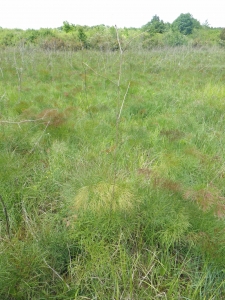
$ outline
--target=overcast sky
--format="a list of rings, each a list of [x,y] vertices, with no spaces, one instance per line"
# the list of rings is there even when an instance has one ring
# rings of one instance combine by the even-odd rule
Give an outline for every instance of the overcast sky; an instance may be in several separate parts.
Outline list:
[[[165,22],[172,22],[182,13],[190,13],[203,24],[207,19],[211,27],[225,27],[225,0],[153,0],[86,0],[0,0],[0,27],[7,28],[19,28],[24,29],[31,28],[35,29],[44,28],[53,28],[60,27],[64,21],[75,24],[92,26],[102,24],[121,27],[140,27],[150,21],[153,15],[157,15]]]

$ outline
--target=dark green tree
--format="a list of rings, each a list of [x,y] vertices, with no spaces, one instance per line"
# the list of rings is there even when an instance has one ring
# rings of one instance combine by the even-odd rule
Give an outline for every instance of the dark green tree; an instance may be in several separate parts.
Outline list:
[[[83,28],[81,27],[79,27],[78,30],[78,38],[79,40],[86,49],[87,47],[87,35],[85,33]]]
[[[185,35],[188,35],[192,33],[195,27],[196,28],[200,28],[201,26],[199,21],[193,18],[193,16],[189,13],[185,13],[187,14],[182,14],[172,23],[172,27],[174,30],[178,30],[181,33]]]
[[[148,31],[151,33],[161,33],[165,32],[166,28],[166,26],[162,20],[160,20],[160,18],[156,15],[154,15],[151,20],[151,21],[146,24],[143,26],[142,27],[143,30]]]

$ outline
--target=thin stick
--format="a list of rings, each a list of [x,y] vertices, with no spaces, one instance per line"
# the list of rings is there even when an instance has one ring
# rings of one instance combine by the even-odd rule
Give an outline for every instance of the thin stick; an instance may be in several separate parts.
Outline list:
[[[45,116],[46,118],[47,113],[48,112],[46,112],[43,117],[36,119],[32,120],[32,119],[23,120],[19,121],[12,121],[4,120],[0,120],[0,124],[15,124],[19,126],[20,128],[20,124],[24,123],[35,122],[39,121],[44,120]],[[2,98],[4,96],[3,94]]]
[[[11,240],[10,230],[9,219],[7,209],[1,195],[0,196],[0,201],[2,205],[4,214],[5,214],[6,224],[6,229],[9,239]]]
[[[110,206],[110,211],[112,211],[113,203],[115,196],[115,191],[117,175],[117,161],[118,157],[117,153],[117,149],[119,142],[119,124],[120,118],[124,104],[127,94],[129,89],[130,83],[129,84],[126,92],[121,105],[120,104],[120,109],[119,107],[121,95],[121,91],[120,86],[122,72],[123,56],[123,51],[121,45],[118,30],[116,25],[115,27],[117,36],[117,40],[119,45],[120,50],[120,54],[119,59],[120,57],[119,64],[119,72],[117,84],[117,90],[118,96],[117,105],[117,109],[118,113],[116,119],[116,128],[115,145],[116,145],[113,155],[114,153],[114,167],[113,186],[111,199]]]
[[[72,268],[72,264],[71,255],[68,243],[67,242],[67,247],[69,255],[70,265],[70,271]]]
[[[38,240],[31,226],[30,225],[29,217],[26,210],[24,203],[22,201],[22,208],[24,216],[25,221],[32,235],[36,240],[36,241]]]
[[[112,193],[111,208],[112,211],[112,201],[114,200],[115,194],[115,189],[117,174],[117,154],[116,156],[117,149],[119,142],[119,127],[120,119],[121,115],[125,100],[127,96],[129,89],[130,85],[130,81],[129,83],[125,94],[121,105],[120,108],[117,118],[116,123],[116,140],[115,142],[116,146],[114,152],[114,171],[113,186]]]
[[[86,101],[86,105],[87,103],[88,96],[87,91],[87,72],[85,67],[84,58],[84,49],[82,45],[82,66],[84,70],[84,86]]]
[[[120,41],[118,31],[118,29],[116,25],[115,26],[117,37],[117,41],[119,45],[120,51],[121,56],[123,53],[123,52]]]
[[[31,154],[34,150],[36,146],[37,146],[44,134],[46,130],[49,125],[50,121],[49,120],[46,126],[38,140],[36,142],[32,149],[29,151],[29,154]]]
[[[115,26],[117,37],[117,41],[119,45],[120,51],[120,59],[119,72],[118,83],[117,81],[118,91],[119,97],[117,98],[120,98],[120,85],[122,70],[123,56],[123,52],[120,41],[118,30],[116,24]]]
[[[118,84],[106,77],[98,73],[86,63],[84,62],[82,63],[85,65],[97,75],[103,78],[108,80],[115,85],[119,85]]]
[[[117,118],[117,122],[119,122],[121,115],[125,100],[127,96],[129,89],[130,85],[130,81],[127,87],[127,89],[122,102],[119,113]]]
[[[4,120],[0,120],[0,124],[14,124],[19,125],[23,123],[31,122],[35,122],[41,120],[43,120],[43,118],[39,118],[41,119],[29,120],[23,120],[16,122],[18,121],[12,121]]]
[[[69,285],[65,282],[63,278],[59,275],[57,271],[52,268],[46,261],[47,260],[43,259],[44,263],[49,267],[47,268],[50,268],[57,277],[65,284],[68,289],[70,289]]]
[[[20,68],[18,67],[16,58],[15,49],[14,51],[14,60],[16,71],[18,78],[18,87],[19,93],[21,93],[22,85],[22,74],[23,68]]]

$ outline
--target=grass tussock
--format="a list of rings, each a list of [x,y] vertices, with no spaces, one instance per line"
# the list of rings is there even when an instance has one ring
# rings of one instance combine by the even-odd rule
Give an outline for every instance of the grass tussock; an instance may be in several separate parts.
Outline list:
[[[83,187],[78,191],[74,201],[73,209],[77,211],[78,210],[90,210],[96,212],[103,210],[128,210],[132,208],[133,204],[132,204],[134,196],[128,188],[122,186],[110,184],[103,182],[102,182],[90,187]]]

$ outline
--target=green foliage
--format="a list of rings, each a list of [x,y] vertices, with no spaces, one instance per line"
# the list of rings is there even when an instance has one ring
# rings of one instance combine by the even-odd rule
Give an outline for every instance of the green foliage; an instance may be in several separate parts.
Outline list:
[[[145,49],[151,49],[159,47],[163,47],[164,46],[163,42],[163,38],[162,34],[158,34],[160,33],[156,34],[155,33],[152,37],[151,35],[147,34],[143,36],[144,39],[142,43],[142,47]]]
[[[0,32],[0,46],[6,47],[10,46],[9,47],[13,46],[18,45],[20,41],[23,37],[23,31],[18,29],[13,29],[15,30],[9,29],[1,29]]]
[[[34,45],[37,41],[37,40],[41,33],[39,30],[29,29],[27,31],[26,29],[25,38],[27,43],[34,43]]]
[[[103,51],[110,50],[110,36],[106,34],[102,34],[101,32],[96,32],[90,39],[90,44],[93,49],[95,49]]]
[[[40,32],[40,36],[45,37],[55,36],[55,31],[52,29],[46,28],[42,28],[38,31]]]
[[[151,20],[151,21],[146,24],[143,26],[142,27],[143,30],[147,31],[152,34],[157,33],[161,33],[161,34],[165,32],[166,28],[166,26],[162,20],[160,20],[160,18],[156,15],[154,15]]]
[[[211,29],[203,27],[202,29],[196,30],[193,31],[192,35],[190,35],[190,45],[191,43],[194,47],[198,47],[213,46],[218,45],[219,41],[220,41],[219,38],[220,30],[218,29]]]
[[[78,38],[79,40],[86,49],[87,47],[87,35],[85,33],[83,28],[81,27],[79,27],[78,30]]]
[[[181,14],[172,24],[172,28],[175,30],[177,30],[181,33],[185,35],[188,35],[192,33],[195,27],[196,28],[200,28],[200,24],[198,20],[194,19],[192,15],[189,13],[185,14]]]
[[[220,33],[220,39],[223,41],[225,41],[225,28],[223,28]]]
[[[10,47],[18,45],[29,48],[33,46],[37,46],[44,49],[61,50],[70,50],[77,51],[83,49],[92,49],[104,51],[118,51],[119,47],[116,30],[113,26],[109,27],[104,25],[90,26],[92,27],[75,25],[65,21],[61,27],[56,29],[42,28],[38,30],[31,29],[25,30],[13,29],[15,30],[3,29],[0,30],[0,46],[6,47]],[[156,15],[152,17],[152,20],[140,28],[118,28],[118,32],[121,45],[124,50],[131,50],[150,49],[162,47],[182,45],[188,44],[195,47],[219,45],[223,45],[223,39],[219,39],[222,30],[214,28],[210,28],[207,24],[200,26],[199,22],[189,14],[182,14],[173,24],[165,23]],[[180,36],[185,34],[186,38]]]
[[[3,39],[3,45],[7,46],[11,46],[15,45],[14,40],[14,35],[13,33],[9,33],[5,35]]]
[[[172,46],[172,47],[176,46],[180,46],[187,45],[188,41],[186,37],[182,34],[176,31],[171,31],[169,32],[165,35],[163,40],[164,40],[165,45]]]
[[[62,30],[67,33],[71,32],[75,30],[76,30],[76,26],[73,24],[68,23],[70,22],[64,21],[63,23]]]

